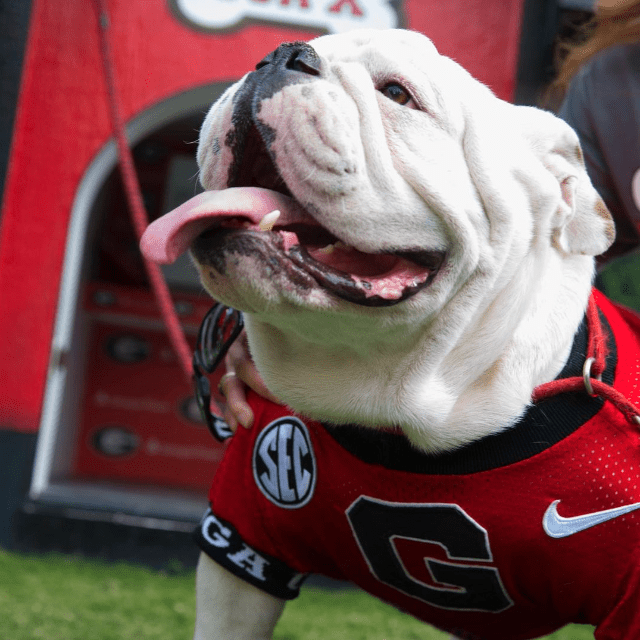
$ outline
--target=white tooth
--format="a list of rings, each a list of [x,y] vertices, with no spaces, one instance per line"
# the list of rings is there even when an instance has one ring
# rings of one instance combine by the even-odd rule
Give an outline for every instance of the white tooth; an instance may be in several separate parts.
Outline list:
[[[261,220],[258,225],[259,229],[263,231],[270,231],[274,228],[275,223],[281,214],[280,210],[274,210],[264,216]]]
[[[327,255],[331,253],[335,250],[335,244],[330,244],[318,250],[318,252],[323,254],[327,254]]]

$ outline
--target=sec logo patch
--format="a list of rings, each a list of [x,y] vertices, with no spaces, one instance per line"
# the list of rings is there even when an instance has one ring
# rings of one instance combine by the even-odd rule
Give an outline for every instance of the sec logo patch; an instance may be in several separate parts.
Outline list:
[[[253,455],[253,471],[256,484],[267,499],[278,506],[291,509],[302,507],[309,502],[313,495],[316,482],[316,463],[309,434],[306,425],[296,417],[288,416],[276,420],[267,425],[260,434],[255,444]]]

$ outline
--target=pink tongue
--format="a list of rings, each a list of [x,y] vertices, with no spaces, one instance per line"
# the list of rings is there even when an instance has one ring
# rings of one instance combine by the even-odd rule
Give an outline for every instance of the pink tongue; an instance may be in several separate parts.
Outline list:
[[[194,239],[212,225],[212,221],[217,218],[240,217],[244,218],[251,224],[257,225],[265,215],[277,209],[282,213],[276,223],[280,225],[303,222],[317,224],[293,199],[277,192],[257,187],[239,187],[216,191],[208,191],[198,195],[150,224],[143,235],[140,245],[143,255],[151,261],[162,264],[168,264],[173,262],[188,249]]]

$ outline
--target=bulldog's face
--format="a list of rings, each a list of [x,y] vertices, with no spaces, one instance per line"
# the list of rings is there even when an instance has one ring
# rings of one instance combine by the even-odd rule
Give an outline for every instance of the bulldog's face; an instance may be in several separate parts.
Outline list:
[[[245,311],[296,307],[339,312],[386,315],[381,308],[399,305],[424,315],[436,313],[462,289],[481,276],[487,288],[509,275],[536,243],[561,251],[598,254],[608,246],[611,224],[602,216],[590,220],[587,242],[576,242],[566,229],[580,214],[576,206],[578,186],[590,189],[571,130],[548,114],[503,103],[452,61],[440,55],[428,38],[409,31],[364,31],[281,45],[224,94],[211,108],[202,128],[198,153],[202,184],[209,192],[184,205],[173,218],[170,244],[174,254],[190,246],[205,287],[216,298]]]
[[[322,37],[308,43],[285,43],[257,64],[257,68],[231,87],[212,107],[202,127],[198,152],[201,180],[207,191],[159,221],[166,261],[190,247],[204,285],[214,298],[243,310],[275,318],[292,309],[373,318],[371,326],[392,322],[426,322],[456,300],[471,313],[483,300],[485,304],[526,266],[531,277],[550,251],[558,258],[604,252],[614,235],[611,221],[587,178],[574,132],[551,114],[502,102],[452,60],[440,55],[429,39],[413,31],[358,31]]]
[[[216,295],[233,295],[242,307],[242,282],[251,282],[268,301],[288,300],[297,304],[334,308],[344,302],[365,307],[395,305],[434,285],[445,265],[454,239],[439,208],[466,210],[480,222],[483,217],[468,176],[457,136],[433,116],[438,97],[417,71],[415,60],[425,53],[438,57],[428,40],[405,32],[401,51],[395,42],[389,55],[374,32],[357,36],[320,38],[312,43],[285,43],[258,64],[255,71],[236,84],[211,110],[202,129],[199,151],[201,179],[206,188],[259,187],[280,193],[280,199],[258,192],[248,194],[270,203],[241,221],[248,227],[234,230],[222,219],[223,233],[204,234],[191,247],[208,289]],[[465,173],[460,189],[442,185],[448,174]],[[261,226],[260,218],[272,208],[281,213],[268,216]],[[217,274],[223,274],[233,289],[233,294]],[[411,51],[416,39],[423,52]],[[431,149],[427,155],[420,152],[420,147]],[[247,297],[254,298],[249,287]]]

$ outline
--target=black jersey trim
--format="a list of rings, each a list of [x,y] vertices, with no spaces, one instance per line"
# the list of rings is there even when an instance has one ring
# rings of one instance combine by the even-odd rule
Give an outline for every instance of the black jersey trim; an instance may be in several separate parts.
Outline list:
[[[570,392],[557,395],[531,406],[515,426],[494,435],[488,436],[450,452],[438,454],[427,454],[417,450],[403,434],[369,429],[356,425],[335,425],[323,422],[323,427],[342,447],[361,460],[369,464],[377,464],[389,469],[416,473],[440,475],[463,475],[491,470],[524,460],[549,448],[571,434],[598,413],[604,403],[603,399],[590,397],[584,392]],[[577,331],[569,358],[557,379],[581,376],[588,346],[588,330],[585,318]],[[614,337],[606,317],[599,312],[609,351],[607,359],[607,365],[602,377],[603,381],[609,385],[613,384],[617,362],[617,351]]]
[[[242,537],[232,524],[215,515],[209,508],[193,535],[196,543],[210,558],[241,579],[280,599],[290,600],[298,597],[301,584],[309,574],[297,572],[281,560],[275,557],[257,550],[244,542]]]

